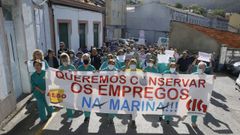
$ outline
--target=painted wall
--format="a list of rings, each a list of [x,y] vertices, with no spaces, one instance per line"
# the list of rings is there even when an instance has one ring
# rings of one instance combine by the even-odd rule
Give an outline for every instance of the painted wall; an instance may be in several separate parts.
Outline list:
[[[87,21],[87,38],[86,43],[89,50],[94,43],[93,31],[93,24],[94,22],[98,22],[100,23],[99,36],[99,47],[103,46],[102,45],[103,39],[103,17],[102,13],[95,12],[86,10],[68,7],[56,5],[53,5],[54,15],[55,28],[56,46],[57,51],[59,48],[59,44],[58,25],[58,20],[65,20],[70,21],[70,32],[69,30],[70,36],[69,34],[70,43],[69,47],[75,51],[77,51],[79,47],[79,31],[78,27],[79,21]]]
[[[229,18],[229,25],[230,25],[236,28],[240,29],[240,14],[235,13],[231,13],[230,17]]]
[[[176,48],[181,52],[185,50],[189,50],[190,52],[197,53],[200,51],[206,52],[209,53],[215,52],[216,56],[219,56],[221,46],[213,39],[198,31],[182,23],[174,22],[172,22],[171,25],[172,26],[170,34],[170,47],[172,47]]]
[[[170,29],[169,23],[170,23],[171,18],[170,9],[160,4],[152,3],[147,3],[149,4],[142,5],[135,7],[135,10],[133,10],[127,11],[127,36],[130,37],[139,37],[139,32],[140,30],[144,30],[145,32],[145,39],[148,41],[146,42],[152,43],[157,42],[157,41],[159,37],[164,35],[163,31],[169,31]]]
[[[3,15],[2,8],[0,8],[0,48],[0,57],[2,58],[0,61],[0,76],[2,80],[1,85],[4,85],[0,87],[1,94],[0,99],[0,121],[1,121],[5,118],[13,111],[16,106],[16,100],[15,95],[13,89],[13,83],[11,73],[10,57],[9,52],[9,47],[7,43],[7,39],[4,28],[4,19]]]
[[[46,54],[48,49],[53,49],[51,45],[51,31],[49,17],[49,11],[48,6],[49,5],[45,4],[40,8],[34,8],[34,19],[35,23],[36,35],[37,48],[41,49]]]

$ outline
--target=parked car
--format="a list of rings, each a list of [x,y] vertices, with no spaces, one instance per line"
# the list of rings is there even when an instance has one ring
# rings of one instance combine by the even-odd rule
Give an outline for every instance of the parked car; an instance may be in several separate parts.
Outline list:
[[[129,43],[127,39],[123,39],[122,38],[118,39],[118,42],[121,44],[129,45]]]
[[[136,38],[132,37],[129,39],[133,41],[137,44],[142,45],[146,45],[147,42],[146,39],[140,38]]]
[[[226,65],[226,69],[227,71],[235,76],[238,76],[240,72],[240,58],[234,58],[230,60]]]

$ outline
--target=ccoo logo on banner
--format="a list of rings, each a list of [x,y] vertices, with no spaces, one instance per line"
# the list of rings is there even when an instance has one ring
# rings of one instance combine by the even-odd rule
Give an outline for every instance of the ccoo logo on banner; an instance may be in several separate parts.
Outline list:
[[[60,71],[56,69],[49,68],[46,73],[46,84],[47,88],[46,97],[48,103],[53,106],[65,107],[77,110],[98,112],[105,113],[130,114],[138,112],[143,114],[172,115],[184,116],[188,114],[193,115],[205,115],[207,111],[212,90],[213,90],[213,75],[173,75],[137,72],[125,72],[103,71],[92,73],[94,72],[66,71]]]

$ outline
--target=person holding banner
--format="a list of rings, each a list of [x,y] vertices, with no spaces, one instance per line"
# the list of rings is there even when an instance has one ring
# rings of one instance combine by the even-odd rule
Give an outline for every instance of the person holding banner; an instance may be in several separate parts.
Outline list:
[[[108,54],[107,57],[107,61],[104,61],[101,66],[100,69],[101,70],[102,70],[108,67],[108,62],[109,60],[114,58],[114,57],[112,54]],[[115,65],[116,68],[120,68],[120,67],[117,62]]]
[[[164,74],[173,74],[177,75],[179,73],[176,72],[176,68],[177,66],[175,62],[171,62],[169,65],[169,70],[164,71]],[[166,115],[164,119],[164,120],[167,124],[171,124],[169,123],[173,120],[172,116],[168,115]],[[161,120],[161,118],[162,120],[161,115],[159,119]]]
[[[206,69],[206,65],[207,66],[205,62],[200,62],[198,65],[197,72],[191,73],[194,75],[203,75],[206,73],[204,73]],[[197,115],[192,115],[191,118],[192,126],[193,128],[197,128],[197,123],[196,125],[197,119]]]
[[[83,65],[81,65],[76,69],[79,71],[91,71],[95,72],[96,70],[94,66],[89,63],[91,63],[91,59],[89,54],[87,53],[85,53],[85,55],[84,53],[82,57]],[[90,117],[91,113],[86,111],[85,110],[84,115],[85,117],[84,122],[89,122]]]
[[[198,72],[197,71],[198,67],[198,63],[202,62],[200,59],[199,61],[197,57],[193,62],[192,65],[192,69],[191,67],[192,73]],[[208,74],[212,74],[213,71],[212,66],[212,62],[211,58],[207,64],[206,62],[206,66],[205,73]]]
[[[63,53],[60,55],[60,60],[62,64],[59,68],[59,70],[64,71],[62,70],[67,70],[72,71],[77,69],[71,64],[70,63],[70,59],[68,55],[69,54]],[[67,116],[68,120],[67,121],[68,123],[72,121],[73,115],[74,110],[66,108],[68,109],[66,109],[67,111]]]
[[[39,116],[41,120],[41,123],[43,123],[47,121],[47,119],[51,117],[53,110],[53,108],[49,106],[48,105],[46,101],[45,94],[46,89],[45,76],[46,71],[42,70],[42,61],[38,59],[33,62],[33,65],[36,71],[31,75],[31,85],[33,93],[33,95],[36,99],[37,101],[37,105],[39,113]],[[47,111],[48,115],[46,115],[45,108]]]
[[[127,72],[144,72],[140,69],[137,69],[137,60],[136,59],[132,59],[130,60],[128,65],[129,69],[124,70]],[[137,113],[136,112],[132,112],[134,113],[131,115],[132,122],[131,120],[131,126],[132,128],[136,128],[135,118],[137,117]]]
[[[158,73],[158,71],[156,67],[155,66],[154,60],[153,59],[149,59],[148,63],[147,61],[147,66],[144,70],[144,72]]]
[[[108,62],[108,67],[102,70],[103,71],[118,71],[118,70],[115,66],[115,60],[114,59],[110,59]],[[113,124],[113,119],[115,115],[116,114],[108,114],[108,118],[109,124]]]

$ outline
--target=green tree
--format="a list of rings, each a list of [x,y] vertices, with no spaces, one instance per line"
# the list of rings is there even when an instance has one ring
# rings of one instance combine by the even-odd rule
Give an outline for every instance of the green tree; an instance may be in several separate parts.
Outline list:
[[[180,3],[176,3],[175,6],[177,8],[182,9],[183,7],[184,6]]]
[[[222,9],[214,9],[212,12],[213,15],[216,15],[220,16],[225,17],[225,11]]]

